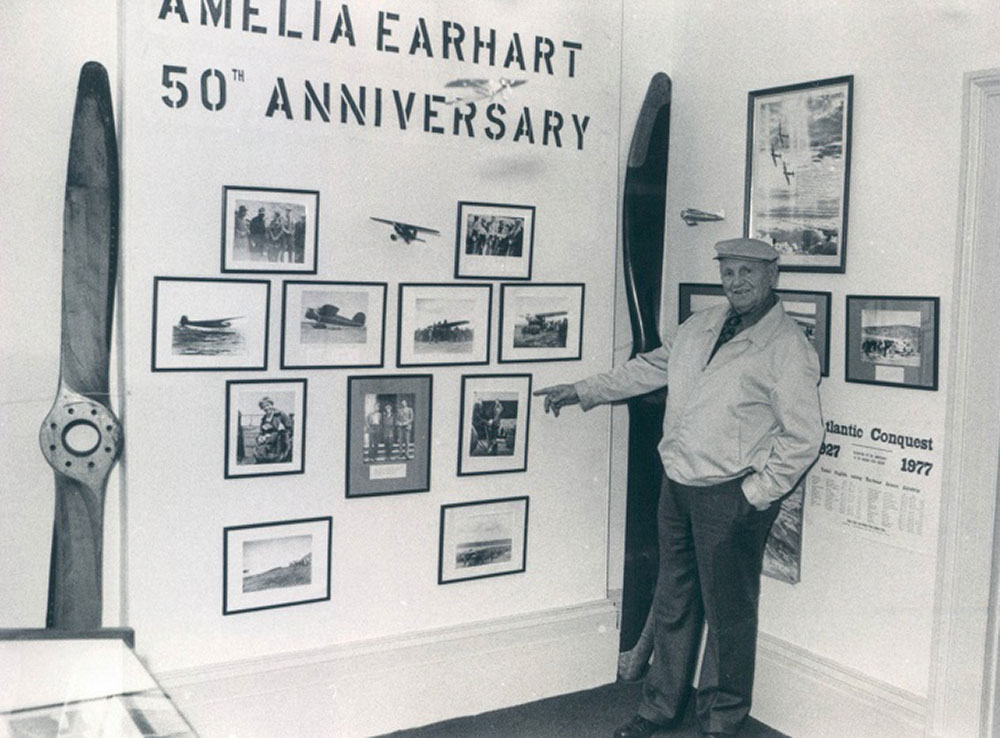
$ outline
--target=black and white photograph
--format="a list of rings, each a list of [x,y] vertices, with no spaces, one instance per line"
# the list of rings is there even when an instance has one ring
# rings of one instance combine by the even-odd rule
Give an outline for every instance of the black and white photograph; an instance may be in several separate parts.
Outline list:
[[[455,278],[512,279],[530,280],[532,263],[535,213],[535,206],[468,202],[458,202]]]
[[[225,478],[299,474],[304,472],[305,458],[307,379],[283,379],[279,380],[229,380],[226,384],[226,435]]]
[[[315,274],[317,270],[318,221],[319,192],[314,190],[282,189],[251,187],[223,186],[222,272],[298,273]]]
[[[781,500],[779,513],[769,532],[765,547],[762,574],[789,584],[797,584],[801,579],[802,537],[805,485],[804,476],[792,491]]]
[[[397,366],[464,365],[489,364],[491,324],[492,285],[432,284],[403,283],[399,285],[397,347]]]
[[[431,422],[432,410],[432,380],[431,375],[359,376],[348,378],[347,461],[346,468],[346,497],[357,497],[427,491],[429,487]]]
[[[330,566],[332,535],[332,517],[313,518],[226,527],[223,533],[223,615],[322,601],[330,599]]]
[[[938,311],[939,299],[935,297],[899,297],[847,295],[846,380],[852,382],[901,386],[917,389],[936,390],[938,379]]]
[[[779,269],[792,271],[844,272],[846,256],[853,92],[853,76],[839,77],[749,92],[744,224],[744,235],[771,243],[779,252]]]
[[[574,360],[582,356],[584,300],[585,285],[581,283],[561,284],[502,284],[500,294],[500,316],[498,360],[502,363],[516,362]]]
[[[152,371],[245,370],[263,370],[267,368],[270,303],[270,281],[256,280],[168,277],[155,277],[153,290]]]
[[[384,343],[387,283],[288,280],[283,282],[282,307],[281,368],[346,368],[381,367],[384,362]]]
[[[441,506],[438,583],[442,584],[522,572],[526,570],[527,532],[529,498],[525,496],[491,500],[448,504]]]
[[[463,375],[462,380],[458,465],[458,476],[525,471],[527,466],[527,456],[532,376],[528,374],[486,374],[482,375]]]

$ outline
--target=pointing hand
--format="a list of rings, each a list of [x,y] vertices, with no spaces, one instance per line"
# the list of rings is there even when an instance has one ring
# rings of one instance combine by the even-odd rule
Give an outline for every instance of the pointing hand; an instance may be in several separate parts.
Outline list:
[[[542,388],[532,393],[536,396],[544,396],[544,406],[546,414],[551,410],[554,416],[558,417],[560,408],[565,405],[570,405],[579,403],[579,398],[573,384],[559,384]]]

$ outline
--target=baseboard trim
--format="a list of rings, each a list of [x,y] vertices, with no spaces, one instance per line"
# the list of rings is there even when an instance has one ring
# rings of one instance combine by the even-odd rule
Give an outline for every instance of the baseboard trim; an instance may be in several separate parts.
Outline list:
[[[928,717],[928,699],[873,678],[763,632],[759,638],[753,714],[755,718],[786,734],[799,738],[871,738],[923,736]]]
[[[599,686],[615,681],[618,651],[617,612],[610,599],[582,605],[368,641],[160,673],[157,678],[203,738],[267,738],[284,735],[348,738],[375,735]]]

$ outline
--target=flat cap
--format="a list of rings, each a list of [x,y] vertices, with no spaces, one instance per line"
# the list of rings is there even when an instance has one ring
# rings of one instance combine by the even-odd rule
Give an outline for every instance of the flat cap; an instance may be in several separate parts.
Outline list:
[[[719,241],[715,246],[717,254],[713,259],[734,258],[773,262],[779,258],[779,254],[773,246],[762,240],[749,238],[735,238]]]

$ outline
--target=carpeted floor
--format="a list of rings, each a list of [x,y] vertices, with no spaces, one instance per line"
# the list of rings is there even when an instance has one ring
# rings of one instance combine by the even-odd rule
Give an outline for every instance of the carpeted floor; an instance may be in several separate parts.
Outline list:
[[[414,729],[401,731],[390,734],[393,738],[611,738],[614,729],[631,719],[639,702],[641,683],[624,683],[620,682],[595,689],[543,700],[479,715],[455,719]],[[690,709],[681,727],[656,734],[658,738],[697,738],[700,734]],[[788,738],[782,734],[751,718],[740,734],[740,738]]]

